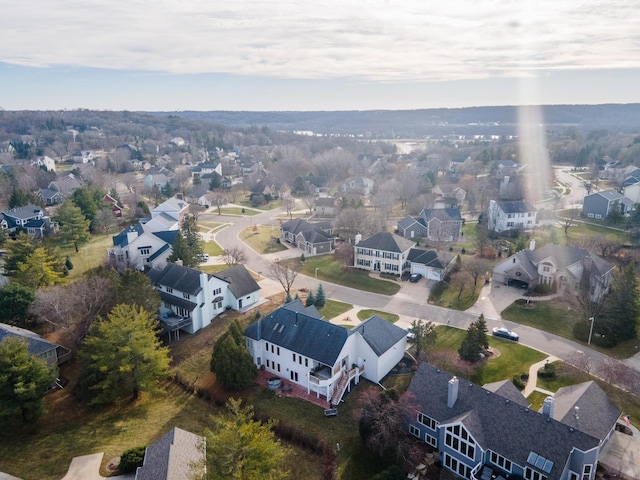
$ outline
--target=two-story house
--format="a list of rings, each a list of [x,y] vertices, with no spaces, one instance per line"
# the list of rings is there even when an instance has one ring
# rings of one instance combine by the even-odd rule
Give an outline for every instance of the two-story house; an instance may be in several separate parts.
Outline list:
[[[489,230],[499,232],[514,230],[532,229],[538,227],[537,216],[537,210],[525,200],[504,201],[502,200],[491,200],[488,213],[489,215],[488,222]]]
[[[493,272],[493,284],[516,285],[532,288],[538,285],[545,285],[554,286],[558,292],[577,293],[582,281],[588,281],[590,295],[593,301],[599,301],[609,290],[614,266],[600,257],[584,249],[576,247],[548,244],[536,249],[534,240],[531,240],[529,248],[516,253],[494,267]]]
[[[444,208],[442,209],[423,209],[420,214],[420,219],[426,228],[425,237],[432,241],[456,242],[460,237],[463,223],[459,208]]]
[[[613,212],[623,215],[627,214],[632,210],[634,205],[632,200],[614,190],[605,190],[586,195],[583,199],[583,216],[590,218],[600,219],[605,218]]]
[[[471,480],[499,480],[517,476],[526,480],[594,480],[600,451],[615,429],[620,411],[594,381],[559,389],[554,396],[546,398],[542,413],[530,410],[527,402],[511,383],[511,389],[505,383],[499,388],[483,388],[425,363],[421,363],[407,391],[417,402],[417,410],[410,413],[409,432],[438,451],[439,459],[444,467],[463,478]]]
[[[44,205],[55,205],[61,203],[72,195],[74,191],[82,186],[78,180],[72,176],[67,177],[63,177],[49,183],[48,187],[38,190],[37,195]]]
[[[151,269],[146,273],[157,289],[161,299],[160,320],[166,333],[177,335],[180,329],[192,334],[210,325],[215,317],[229,308],[239,311],[244,311],[257,305],[260,300],[259,286],[243,265],[237,265],[214,275],[208,274],[202,271],[168,262],[162,269]]]
[[[317,310],[303,308],[298,299],[257,320],[245,330],[246,345],[257,367],[290,381],[316,394],[317,398],[324,397],[329,403],[337,405],[346,391],[359,382],[361,376],[377,384],[403,357],[406,347],[406,331],[377,316],[371,317],[352,330],[331,323],[319,317]]]
[[[457,185],[453,184],[437,184],[432,188],[431,192],[436,195],[435,204],[443,204],[443,208],[458,208],[462,207],[466,198],[466,191]]]
[[[364,240],[360,240],[359,234],[356,237],[356,243],[354,246],[354,267],[356,268],[384,273],[390,273],[400,275],[408,265],[407,260],[410,249],[414,247],[416,243],[410,240],[389,232],[379,232]]]
[[[2,212],[0,224],[3,229],[7,229],[10,233],[22,230],[36,238],[42,238],[52,227],[50,220],[41,207],[31,204],[25,206],[16,208]]]

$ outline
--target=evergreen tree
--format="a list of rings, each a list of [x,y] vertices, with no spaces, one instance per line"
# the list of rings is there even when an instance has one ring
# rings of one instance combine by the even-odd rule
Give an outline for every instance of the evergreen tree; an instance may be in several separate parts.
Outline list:
[[[631,263],[614,277],[609,294],[605,298],[603,312],[599,319],[597,316],[594,325],[594,331],[609,338],[615,343],[621,341],[637,338],[637,322],[640,315],[640,305],[638,301],[638,282],[635,263]]]
[[[326,301],[326,298],[322,285],[320,284],[317,290],[315,298],[314,305],[319,308],[321,308],[325,305]]]
[[[90,237],[89,230],[90,222],[82,212],[80,208],[74,205],[69,199],[61,204],[57,211],[56,218],[60,225],[60,233],[61,237],[66,244],[71,244],[75,247],[75,251],[79,252],[79,245],[87,242]]]
[[[262,422],[255,420],[253,407],[241,407],[241,400],[231,398],[227,404],[228,414],[211,416],[212,428],[205,432],[207,447],[207,480],[252,480],[256,479],[273,480],[285,480],[289,474],[282,467],[284,459],[288,454],[288,448],[280,443],[275,437],[274,428],[277,422],[273,420]]]
[[[471,362],[477,362],[480,358],[481,350],[488,348],[487,325],[482,314],[477,321],[472,323],[467,330],[467,334],[463,340],[458,352],[462,359]]]
[[[158,382],[168,375],[170,359],[168,348],[164,347],[157,336],[158,323],[154,315],[137,306],[120,304],[113,308],[106,318],[97,320],[93,325],[78,356],[82,369],[78,390],[81,398],[91,405],[103,405],[126,399],[137,399],[141,390],[153,390]]]
[[[183,219],[183,224],[180,232],[176,237],[172,246],[172,252],[168,259],[169,261],[174,262],[178,260],[182,260],[184,266],[189,267],[196,267],[199,263],[199,258],[204,252],[201,238],[198,229],[197,220],[195,216],[188,216]]]
[[[72,262],[71,261],[69,256],[67,254],[65,261],[65,266],[67,269],[68,270],[72,270],[74,267]]]
[[[47,388],[52,385],[57,376],[57,368],[48,366],[43,360],[28,353],[27,343],[21,339],[9,337],[0,342],[0,427],[7,429],[13,426],[35,422],[46,411],[43,396]]]
[[[35,297],[35,292],[33,289],[16,282],[13,282],[0,288],[0,323],[7,323],[23,327],[25,327],[27,322],[27,312]]]
[[[425,322],[416,318],[411,324],[411,335],[409,335],[408,341],[416,347],[416,358],[420,358],[421,354],[425,351],[428,346],[435,344],[437,333],[435,329],[435,324],[432,322]]]
[[[287,293],[284,303],[286,304],[291,302],[293,300],[290,294],[291,293]]]
[[[22,262],[18,263],[17,270],[15,274],[15,281],[20,284],[31,289],[36,290],[43,287],[64,283],[63,268],[60,268],[59,262],[48,253],[43,247],[39,247]]]
[[[36,245],[33,238],[24,232],[20,232],[16,237],[14,241],[9,242],[7,245],[7,254],[4,261],[4,269],[7,274],[15,274],[20,263],[24,263],[27,259],[36,249]]]
[[[309,291],[309,292],[306,299],[305,306],[308,307],[315,304],[315,298],[312,291]]]
[[[226,388],[230,390],[241,390],[251,385],[256,376],[257,370],[252,358],[244,344],[244,336],[242,328],[236,319],[230,326],[228,331],[223,334],[217,341],[214,347],[210,364],[210,370],[216,374],[216,379]]]

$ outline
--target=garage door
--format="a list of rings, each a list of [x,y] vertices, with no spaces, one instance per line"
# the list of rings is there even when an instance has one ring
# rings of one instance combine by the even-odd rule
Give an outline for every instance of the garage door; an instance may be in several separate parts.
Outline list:
[[[437,270],[431,269],[427,269],[427,271],[426,278],[432,280],[440,281],[441,280],[440,276],[440,272]]]
[[[412,274],[417,273],[421,274],[424,277],[426,277],[427,269],[426,270],[426,265],[422,264],[416,264],[412,263],[411,268],[411,272]]]

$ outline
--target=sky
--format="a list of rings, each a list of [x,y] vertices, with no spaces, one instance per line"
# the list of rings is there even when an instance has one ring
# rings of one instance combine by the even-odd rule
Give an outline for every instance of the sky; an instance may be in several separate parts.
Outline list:
[[[147,111],[214,110],[290,111],[446,108],[497,105],[640,103],[640,2],[633,0],[276,0],[32,0],[28,2],[3,2],[0,19],[0,107],[9,110],[89,109]]]

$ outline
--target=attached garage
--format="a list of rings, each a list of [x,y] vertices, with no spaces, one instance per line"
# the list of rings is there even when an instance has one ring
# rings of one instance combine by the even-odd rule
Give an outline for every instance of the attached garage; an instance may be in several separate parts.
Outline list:
[[[425,264],[412,263],[410,273],[413,274],[421,274],[423,277],[428,278],[427,275],[427,268]]]

